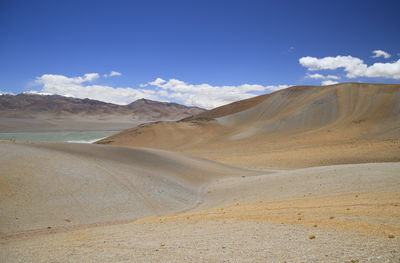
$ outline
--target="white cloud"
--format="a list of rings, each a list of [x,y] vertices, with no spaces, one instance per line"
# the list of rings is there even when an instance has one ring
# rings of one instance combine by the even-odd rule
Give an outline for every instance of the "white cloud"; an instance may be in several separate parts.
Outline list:
[[[149,85],[153,85],[158,86],[166,82],[166,81],[160,78],[157,78],[157,79],[153,81],[148,83]]]
[[[340,82],[329,80],[326,80],[322,81],[321,85],[323,86],[332,85],[339,83]]]
[[[91,83],[99,77],[96,72],[77,77],[70,77],[59,75],[45,74],[36,78],[35,83],[43,86],[40,91],[31,91],[28,93],[43,94],[55,94],[72,97],[81,98],[88,98],[122,105],[127,104],[135,100],[143,98],[161,101],[176,101],[183,104],[197,106],[209,109],[239,100],[248,98],[258,95],[255,93],[265,93],[280,90],[288,87],[288,85],[268,86],[253,84],[246,84],[235,86],[215,86],[208,84],[190,84],[180,80],[174,79],[165,80],[158,78],[145,84],[141,84],[139,89],[129,88],[115,88],[110,86],[98,85]]]
[[[386,58],[386,59],[391,57],[392,56],[388,53],[382,50],[375,50],[371,52],[375,54],[375,55],[371,57],[375,58],[382,57]]]
[[[317,73],[313,74],[307,74],[306,78],[321,79],[340,79],[340,77],[335,75],[327,75],[327,76],[320,74]]]
[[[326,78],[329,79],[336,79],[336,80],[340,79],[340,77],[335,75],[327,75]]]
[[[400,59],[395,62],[391,63],[375,63],[367,68],[363,75],[359,75],[361,76],[372,77],[383,77],[387,78],[400,79]]]
[[[27,94],[42,95],[55,95],[52,93],[45,92],[41,92],[34,90],[30,90],[32,91],[22,92],[23,94]]]
[[[162,84],[166,82],[166,81],[161,78],[156,78],[156,80],[143,84],[139,84],[140,87],[146,87],[150,85],[153,86],[161,87]]]
[[[105,77],[120,76],[122,75],[122,73],[114,71],[112,71],[108,74],[104,74],[103,76]]]
[[[332,70],[340,68],[343,68],[346,73],[347,71],[346,78],[367,77],[379,77],[395,79],[400,79],[400,60],[390,63],[374,63],[373,65],[369,66],[360,59],[355,57],[349,56],[342,56],[318,58],[307,56],[299,59],[299,63],[304,67],[311,71],[324,70]]]
[[[89,73],[91,74],[86,74],[82,77],[72,77],[72,78],[60,75],[45,74],[36,78],[36,84],[42,85],[41,91],[30,91],[30,93],[43,94],[55,94],[72,97],[80,98],[84,99],[85,98],[93,99],[123,105],[131,102],[137,99],[145,98],[150,99],[157,99],[157,97],[154,90],[137,89],[129,88],[114,88],[109,86],[97,85],[91,85],[87,83],[99,78],[97,73]]]
[[[90,82],[100,77],[98,73],[87,73],[89,74],[84,74],[82,78],[81,76],[71,78],[61,75],[45,74],[40,77],[36,78],[35,82],[39,84],[48,85],[61,85],[65,86],[72,85],[77,85],[81,84],[85,82]]]
[[[200,84],[190,84],[180,80],[174,79],[169,79],[168,81],[158,78],[155,80],[141,85],[141,87],[148,86],[152,86],[159,89],[156,89],[157,94],[168,99],[178,100],[187,105],[192,105],[210,109],[239,100],[249,98],[255,96],[254,92],[260,92],[275,91],[289,87],[288,85],[270,86],[265,86],[254,84],[245,84],[237,86],[214,86],[206,83]]]
[[[364,65],[362,60],[361,59],[350,56],[325,57],[320,59],[314,57],[306,56],[308,57],[303,57],[299,59],[300,64],[304,67],[308,68],[308,70],[312,71],[321,70],[332,69],[330,70],[336,69],[341,67],[345,68],[346,71],[352,71],[352,70],[360,67],[360,65]]]
[[[16,95],[14,93],[8,92],[4,92],[0,91],[0,96],[3,95]]]
[[[321,74],[316,73],[314,74],[310,74],[308,72],[306,77],[308,78],[319,79],[325,79],[325,76]]]

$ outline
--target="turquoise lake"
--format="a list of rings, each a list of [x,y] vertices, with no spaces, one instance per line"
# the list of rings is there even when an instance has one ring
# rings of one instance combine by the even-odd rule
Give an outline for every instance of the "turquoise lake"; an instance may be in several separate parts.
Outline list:
[[[14,140],[19,141],[42,142],[63,142],[86,143],[92,143],[103,138],[104,138],[112,135],[120,131],[81,131],[83,132],[76,131],[71,132],[27,132],[5,133],[0,133],[0,140]]]

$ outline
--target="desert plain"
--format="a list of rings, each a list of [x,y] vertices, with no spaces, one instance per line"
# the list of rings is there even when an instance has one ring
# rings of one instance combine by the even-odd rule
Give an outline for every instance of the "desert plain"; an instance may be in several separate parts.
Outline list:
[[[0,142],[0,262],[400,262],[400,85],[344,83],[330,86],[298,86],[243,101],[237,102],[177,121],[142,124],[92,144],[21,142]]]

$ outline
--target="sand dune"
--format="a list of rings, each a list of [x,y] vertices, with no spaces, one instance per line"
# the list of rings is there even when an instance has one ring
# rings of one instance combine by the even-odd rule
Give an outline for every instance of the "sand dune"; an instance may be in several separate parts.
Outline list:
[[[347,83],[323,87],[311,86],[297,86],[259,97],[251,102],[247,101],[239,102],[221,107],[180,122],[164,122],[144,125],[124,131],[103,140],[98,143],[126,146],[140,146],[165,149],[183,152],[222,162],[250,168],[293,167],[295,168],[337,164],[370,162],[400,161],[400,105],[400,85],[378,84],[364,84]]]
[[[208,180],[226,176],[236,176],[254,173],[207,161],[158,150],[125,148],[63,143],[37,143],[33,144],[13,143],[1,143],[0,150],[0,233],[42,228],[127,220],[152,215],[159,215],[183,210],[195,206],[200,200],[201,188]]]

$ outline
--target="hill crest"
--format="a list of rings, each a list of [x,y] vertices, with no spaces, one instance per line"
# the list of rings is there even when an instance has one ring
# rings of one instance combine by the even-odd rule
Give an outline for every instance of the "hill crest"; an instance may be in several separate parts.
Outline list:
[[[158,148],[183,152],[222,162],[251,168],[276,167],[307,167],[311,166],[365,162],[399,161],[400,151],[398,145],[400,141],[400,84],[343,83],[329,86],[296,86],[258,97],[229,104],[177,122],[163,122],[145,125],[124,131],[98,142],[124,146],[137,146]]]

